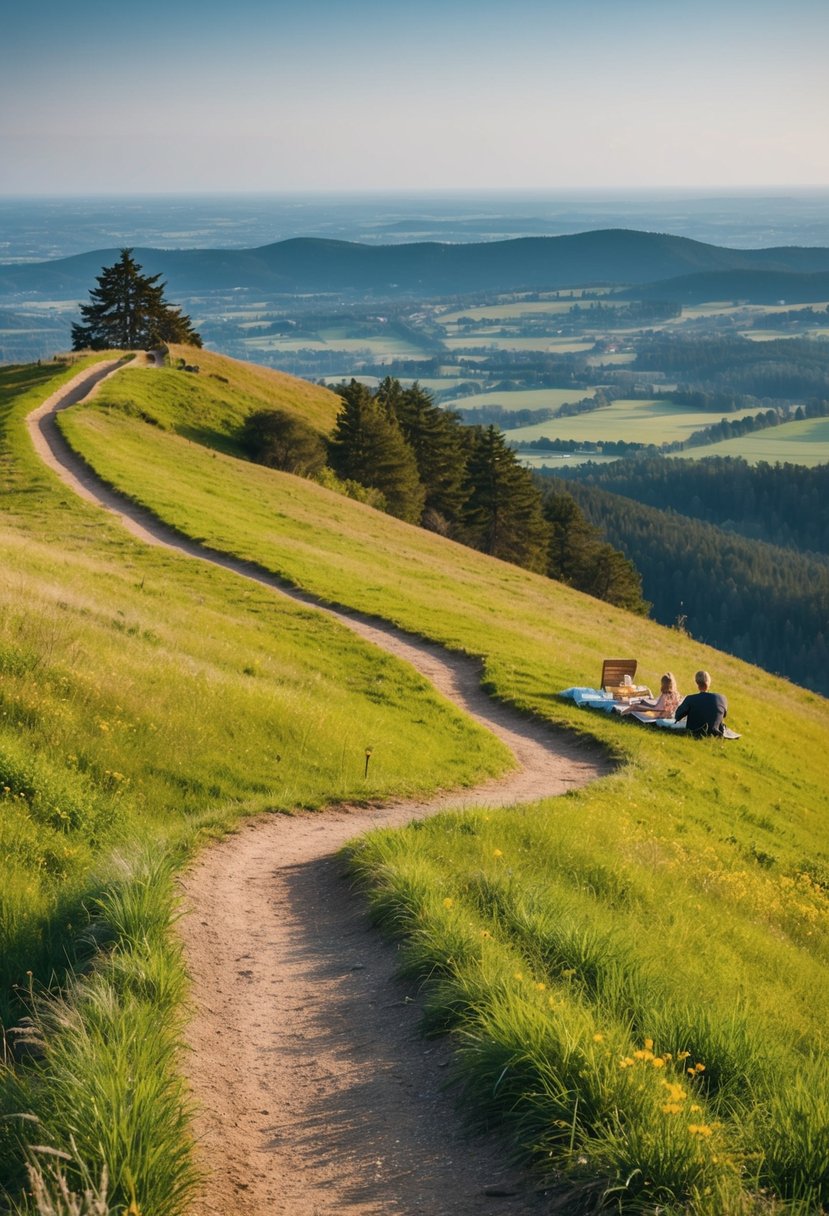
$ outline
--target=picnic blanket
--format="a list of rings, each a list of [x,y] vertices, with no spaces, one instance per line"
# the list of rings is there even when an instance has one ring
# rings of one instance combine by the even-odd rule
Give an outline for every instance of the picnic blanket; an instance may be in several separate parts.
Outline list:
[[[585,687],[574,687],[558,693],[561,697],[574,701],[578,706],[609,713],[620,712],[628,703],[614,699],[612,695],[600,689]],[[677,721],[672,718],[658,718],[643,711],[634,711],[624,714],[625,718],[631,717],[644,724],[671,730],[686,730],[686,720]],[[727,727],[723,727],[722,737],[728,739],[738,739],[740,735]]]

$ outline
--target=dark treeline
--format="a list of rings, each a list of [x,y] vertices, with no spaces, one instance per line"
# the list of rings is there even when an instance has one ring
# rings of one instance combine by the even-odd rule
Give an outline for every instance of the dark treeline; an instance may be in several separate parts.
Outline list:
[[[750,328],[765,329],[771,327],[775,329],[788,328],[814,327],[816,325],[825,325],[829,319],[829,305],[822,309],[817,309],[813,307],[800,308],[777,311],[770,316],[763,314],[754,318],[750,323]]]
[[[829,696],[829,568],[821,561],[755,540],[749,540],[711,524],[641,504],[590,485],[569,481],[565,483],[591,523],[635,564],[642,576],[644,594],[652,603],[654,617],[663,624],[683,626],[693,637]]]
[[[520,449],[524,451],[542,452],[546,451],[565,454],[591,452],[598,454],[622,457],[648,451],[656,453],[664,449],[655,445],[647,445],[640,442],[619,440],[577,440],[541,437],[537,439],[521,442]]]
[[[772,407],[738,419],[723,418],[718,422],[691,433],[686,440],[663,444],[662,451],[680,451],[690,447],[705,446],[725,440],[743,436],[750,433],[776,426],[789,421],[801,421],[811,418],[826,417],[829,413],[829,399],[814,401],[805,405]]]
[[[544,488],[518,459],[498,427],[464,426],[458,416],[437,406],[429,393],[416,384],[406,389],[389,376],[373,391],[355,379],[337,389],[343,403],[328,444],[309,424],[285,411],[261,411],[247,419],[240,440],[252,458],[276,468],[316,478],[356,496],[410,523],[417,524],[490,555],[562,581],[585,592],[638,613],[647,613],[639,576],[632,563],[599,536],[562,485]]]
[[[675,376],[680,393],[701,392],[714,398],[731,398],[746,394],[761,398],[782,399],[824,397],[829,396],[829,343],[801,338],[782,339],[758,342],[735,335],[702,335],[691,337],[660,334],[651,336],[639,342],[634,367],[637,371],[660,370]]]
[[[506,431],[549,421],[558,416],[558,410],[550,407],[528,408],[514,410],[494,403],[487,405],[467,408],[455,405],[455,410],[465,425],[494,425]]]
[[[761,463],[753,467],[741,458],[711,457],[695,460],[669,460],[647,457],[605,465],[589,464],[568,472],[571,477],[648,505],[674,511],[784,548],[829,555],[829,464],[808,468],[798,465]]]

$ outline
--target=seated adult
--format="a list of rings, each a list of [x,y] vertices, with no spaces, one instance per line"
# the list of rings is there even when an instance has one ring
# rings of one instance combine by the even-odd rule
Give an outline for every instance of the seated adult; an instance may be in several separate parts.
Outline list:
[[[627,705],[619,709],[620,714],[627,714],[645,711],[657,718],[672,718],[680,703],[682,697],[678,691],[675,677],[672,673],[668,672],[661,677],[661,690],[658,698],[639,698],[632,701]]]
[[[727,713],[727,701],[724,696],[710,691],[711,677],[707,671],[698,671],[695,676],[698,692],[686,697],[677,708],[674,715],[676,720],[686,719],[687,730],[695,737],[700,738],[708,735],[723,736],[723,721]]]

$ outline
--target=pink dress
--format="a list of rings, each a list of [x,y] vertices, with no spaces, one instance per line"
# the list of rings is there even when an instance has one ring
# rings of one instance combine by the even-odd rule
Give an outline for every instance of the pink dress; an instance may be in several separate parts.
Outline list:
[[[647,707],[658,713],[661,717],[668,718],[672,717],[682,698],[678,692],[674,691],[662,692],[653,705]]]

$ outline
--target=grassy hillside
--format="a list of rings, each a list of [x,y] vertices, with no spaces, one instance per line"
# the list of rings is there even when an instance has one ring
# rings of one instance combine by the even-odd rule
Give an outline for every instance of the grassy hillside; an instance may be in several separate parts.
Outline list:
[[[829,855],[822,765],[829,715],[823,699],[654,625],[295,480],[196,446],[183,437],[188,418],[182,406],[163,431],[138,422],[135,410],[181,373],[125,371],[94,404],[64,417],[65,434],[104,476],[178,528],[255,561],[324,598],[358,607],[482,657],[492,692],[558,724],[607,742],[625,762],[618,775],[572,797],[506,813],[443,818],[397,833],[381,833],[353,848],[355,862],[384,917],[407,936],[410,966],[430,991],[430,1024],[458,1034],[461,1078],[488,1118],[502,1119],[524,1152],[590,1188],[603,1179],[631,1205],[665,1202],[700,1212],[766,1210],[753,1196],[763,1187],[782,1196],[788,1210],[815,1211],[829,1198],[829,1114],[825,1052]],[[635,653],[651,686],[664,668],[675,670],[686,690],[698,665],[712,668],[743,739],[726,747],[660,734],[579,711],[555,699],[556,689],[596,681],[603,655]]]
[[[72,1137],[94,1177],[105,1159],[115,1198],[129,1204],[133,1185],[144,1213],[179,1212],[192,1174],[186,1147],[185,1102],[173,1063],[184,973],[169,932],[173,910],[171,872],[200,840],[259,810],[281,811],[471,783],[510,764],[501,746],[431,693],[421,678],[312,609],[303,609],[222,572],[137,544],[103,513],[77,500],[35,459],[22,417],[81,365],[8,368],[0,374],[0,461],[4,509],[0,524],[0,937],[0,1016],[4,1029],[15,1026],[35,995],[64,988],[64,1003],[40,1009],[50,1047],[34,1070],[0,1067],[0,1184],[15,1194],[22,1180],[22,1142],[31,1140],[69,1150]],[[284,399],[285,378],[226,364],[246,402]],[[293,386],[298,407],[324,410],[329,394]],[[223,429],[206,393],[199,405],[202,427]],[[71,971],[92,959],[94,968],[73,980]],[[364,777],[365,747],[373,747],[371,772]],[[179,373],[184,399],[192,379]],[[35,1134],[21,1112],[40,1120]]]

